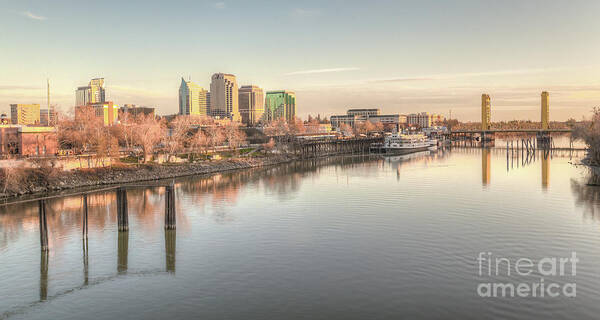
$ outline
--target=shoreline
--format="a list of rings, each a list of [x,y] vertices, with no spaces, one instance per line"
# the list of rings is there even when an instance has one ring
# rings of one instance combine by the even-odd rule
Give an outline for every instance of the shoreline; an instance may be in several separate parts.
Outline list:
[[[241,158],[209,162],[173,164],[141,164],[129,166],[121,166],[90,169],[81,169],[60,173],[55,177],[44,179],[39,185],[35,185],[30,182],[20,188],[19,192],[0,193],[0,202],[7,204],[29,197],[35,198],[52,193],[80,188],[93,190],[97,187],[121,184],[152,181],[200,175],[207,175],[230,171],[271,166],[296,161],[297,157],[289,155],[273,155],[263,158]]]

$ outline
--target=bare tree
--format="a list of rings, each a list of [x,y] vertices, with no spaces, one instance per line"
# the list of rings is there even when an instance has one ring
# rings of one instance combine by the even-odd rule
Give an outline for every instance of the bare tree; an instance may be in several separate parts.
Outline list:
[[[319,133],[320,131],[320,124],[318,120],[309,116],[309,120],[306,126],[306,132],[309,133]]]
[[[344,123],[340,125],[340,130],[344,136],[348,137],[353,135],[353,130],[351,126],[345,123]]]
[[[178,152],[182,152],[189,143],[191,136],[190,137],[191,118],[188,116],[177,116],[172,122],[167,125],[167,130],[164,131],[165,134],[164,139],[164,144],[167,151],[167,158],[169,162],[172,156]]]
[[[363,134],[367,134],[370,132],[375,131],[375,126],[371,121],[367,120],[357,125],[356,125],[354,129],[354,133],[357,135]]]
[[[572,133],[574,138],[584,141],[588,147],[588,160],[590,164],[596,166],[600,166],[600,108],[593,108],[593,115],[591,121],[584,121],[580,124],[575,126]]]
[[[283,119],[280,118],[273,121],[266,126],[264,131],[266,135],[271,136],[284,136],[289,134],[290,133],[290,129],[287,122]]]
[[[210,144],[210,140],[208,136],[206,135],[202,129],[198,129],[196,133],[192,138],[191,143],[194,149],[195,150],[199,150],[203,153],[205,153]]]
[[[230,150],[233,150],[238,148],[245,143],[247,137],[245,133],[240,129],[240,124],[233,122],[231,122],[225,126],[225,134]]]
[[[147,115],[139,114],[134,129],[134,140],[135,144],[141,147],[142,151],[144,155],[144,162],[148,161],[156,146],[160,142],[163,135],[163,127],[161,122],[157,120],[153,115]]]
[[[213,150],[218,146],[222,145],[225,142],[226,138],[223,131],[223,128],[215,125],[214,125],[207,128],[206,131],[209,143],[209,145]]]
[[[289,123],[290,133],[294,135],[302,134],[306,132],[306,127],[305,127],[303,122],[300,118],[296,117],[294,117],[294,119]]]
[[[275,145],[275,140],[274,142],[273,138],[270,138],[268,142],[263,144],[262,146],[263,148],[267,153],[272,151],[274,149]]]

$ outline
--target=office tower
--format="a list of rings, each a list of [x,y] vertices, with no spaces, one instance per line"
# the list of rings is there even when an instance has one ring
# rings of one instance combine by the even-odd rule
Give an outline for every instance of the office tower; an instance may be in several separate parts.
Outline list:
[[[105,98],[104,79],[105,78],[95,78],[97,79],[92,79],[89,84],[90,90],[90,103],[102,103],[106,102]]]
[[[289,122],[289,121],[293,121],[296,115],[296,100],[295,93],[290,91],[286,91],[271,91],[267,92],[265,102],[265,113],[262,117],[268,122],[282,118]]]
[[[210,107],[210,96],[207,90],[204,89],[195,83],[189,81],[185,81],[182,77],[179,92],[179,115],[209,115]]]
[[[88,104],[90,99],[90,88],[87,86],[83,87],[78,87],[76,91],[76,106],[83,106]]]
[[[228,118],[234,121],[240,121],[238,98],[239,100],[236,78],[233,74],[216,73],[211,77],[210,94],[210,98],[211,112],[212,116],[222,118]]]
[[[481,129],[484,130],[490,130],[491,128],[491,109],[490,96],[487,94],[482,94],[481,111],[482,120],[481,123]]]
[[[92,103],[102,103],[106,102],[105,97],[104,78],[96,78],[91,80],[87,86],[79,87],[76,91],[76,106],[83,106]]]
[[[84,112],[87,112],[90,107],[96,119],[105,126],[108,126],[116,124],[118,120],[119,107],[111,101],[107,101],[102,103],[89,103],[84,106],[75,106],[75,119],[79,120],[89,115]]]
[[[541,120],[542,130],[548,130],[549,128],[549,93],[545,91],[541,93]]]
[[[11,104],[11,120],[12,124],[31,125],[35,125],[40,124],[40,104]]]
[[[257,86],[249,85],[247,86],[242,86],[239,90],[239,111],[241,118],[242,123],[247,124],[245,125],[253,126],[257,124],[261,118],[264,112],[264,97],[263,90]]]

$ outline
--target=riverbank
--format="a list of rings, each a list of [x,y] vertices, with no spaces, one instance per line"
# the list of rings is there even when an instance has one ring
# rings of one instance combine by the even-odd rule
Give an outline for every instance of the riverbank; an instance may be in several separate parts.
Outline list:
[[[243,158],[192,163],[144,164],[133,164],[91,169],[83,169],[64,172],[44,172],[44,170],[22,169],[31,171],[22,174],[21,182],[10,185],[4,192],[0,192],[0,200],[5,201],[20,196],[42,194],[70,189],[149,181],[196,175],[210,174],[235,170],[270,166],[295,161],[296,157],[289,155],[273,155],[263,158]]]

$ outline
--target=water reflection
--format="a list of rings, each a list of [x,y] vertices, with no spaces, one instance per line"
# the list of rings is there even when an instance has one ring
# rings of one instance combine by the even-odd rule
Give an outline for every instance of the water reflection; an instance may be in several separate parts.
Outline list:
[[[542,186],[544,189],[548,188],[550,176],[549,177],[550,163],[550,156],[549,154],[545,154],[542,158],[541,164]]]
[[[571,188],[576,200],[576,204],[583,207],[583,211],[584,217],[590,218],[594,220],[600,220],[600,177],[593,172],[589,172],[587,177],[582,180],[573,178],[571,181]]]
[[[40,266],[40,301],[44,301],[47,300],[48,294],[48,263],[49,253],[46,249],[41,251]]]
[[[129,231],[120,231],[118,234],[118,248],[117,267],[117,271],[119,274],[126,273],[128,268],[128,258],[129,236]]]
[[[165,230],[165,256],[166,268],[167,272],[175,273],[176,253],[176,230]]]
[[[485,186],[489,184],[491,179],[491,150],[488,148],[483,148],[481,152],[482,164],[482,184]]]
[[[549,187],[552,156],[539,155],[541,170],[534,166],[508,173],[504,171],[504,159],[520,164],[522,158],[498,149],[455,149],[393,157],[349,157],[321,159],[204,177],[192,177],[175,180],[178,230],[164,230],[164,187],[130,188],[128,194],[131,232],[117,232],[115,192],[102,192],[88,196],[90,254],[85,235],[85,219],[81,196],[48,201],[48,222],[52,254],[39,253],[37,206],[22,204],[0,208],[1,245],[9,250],[1,250],[2,259],[11,265],[24,256],[26,270],[15,273],[17,280],[3,279],[0,296],[10,296],[11,289],[27,293],[11,301],[0,302],[0,312],[31,301],[36,301],[43,308],[28,308],[34,316],[47,312],[52,319],[65,310],[85,309],[95,295],[117,294],[123,306],[110,301],[99,301],[95,308],[106,308],[128,319],[127,309],[140,316],[156,300],[172,307],[155,316],[214,314],[224,308],[211,300],[199,301],[195,297],[228,294],[227,306],[237,314],[244,313],[236,304],[266,315],[278,299],[306,306],[300,313],[325,311],[320,294],[340,297],[339,309],[363,303],[386,312],[381,318],[410,309],[410,296],[396,297],[399,287],[417,288],[418,296],[433,296],[440,292],[459,292],[461,297],[473,292],[473,282],[459,280],[448,283],[447,279],[473,279],[470,256],[482,248],[492,248],[497,243],[508,243],[524,252],[547,252],[561,243],[560,232],[572,222],[573,196],[594,219],[600,205],[600,190],[572,181],[571,192],[564,182],[574,175],[564,160],[553,163],[553,187],[540,196],[539,185]],[[466,315],[490,307],[481,305],[481,300],[457,299],[440,301],[442,312],[459,306]],[[148,293],[142,300],[123,292],[123,283]],[[527,189],[529,201],[515,201],[503,204],[502,198],[521,194]],[[522,236],[525,224],[518,220],[526,214],[527,226],[537,237]],[[351,279],[348,290],[334,290],[343,279]],[[81,294],[77,290],[105,282],[113,282]],[[273,203],[287,209],[285,215],[268,209]],[[582,233],[577,245],[595,240]],[[481,186],[491,185],[492,169],[495,186],[481,193]],[[135,276],[139,274],[160,275],[155,278]],[[505,308],[503,300],[491,308]],[[253,205],[258,209],[242,217]],[[233,221],[237,213],[236,224],[220,225]],[[411,264],[406,257],[417,257]],[[151,292],[158,285],[161,293]],[[88,269],[88,254],[93,267]],[[81,314],[69,313],[74,319]],[[573,232],[583,228],[574,225]],[[288,318],[301,318],[297,313]]]

